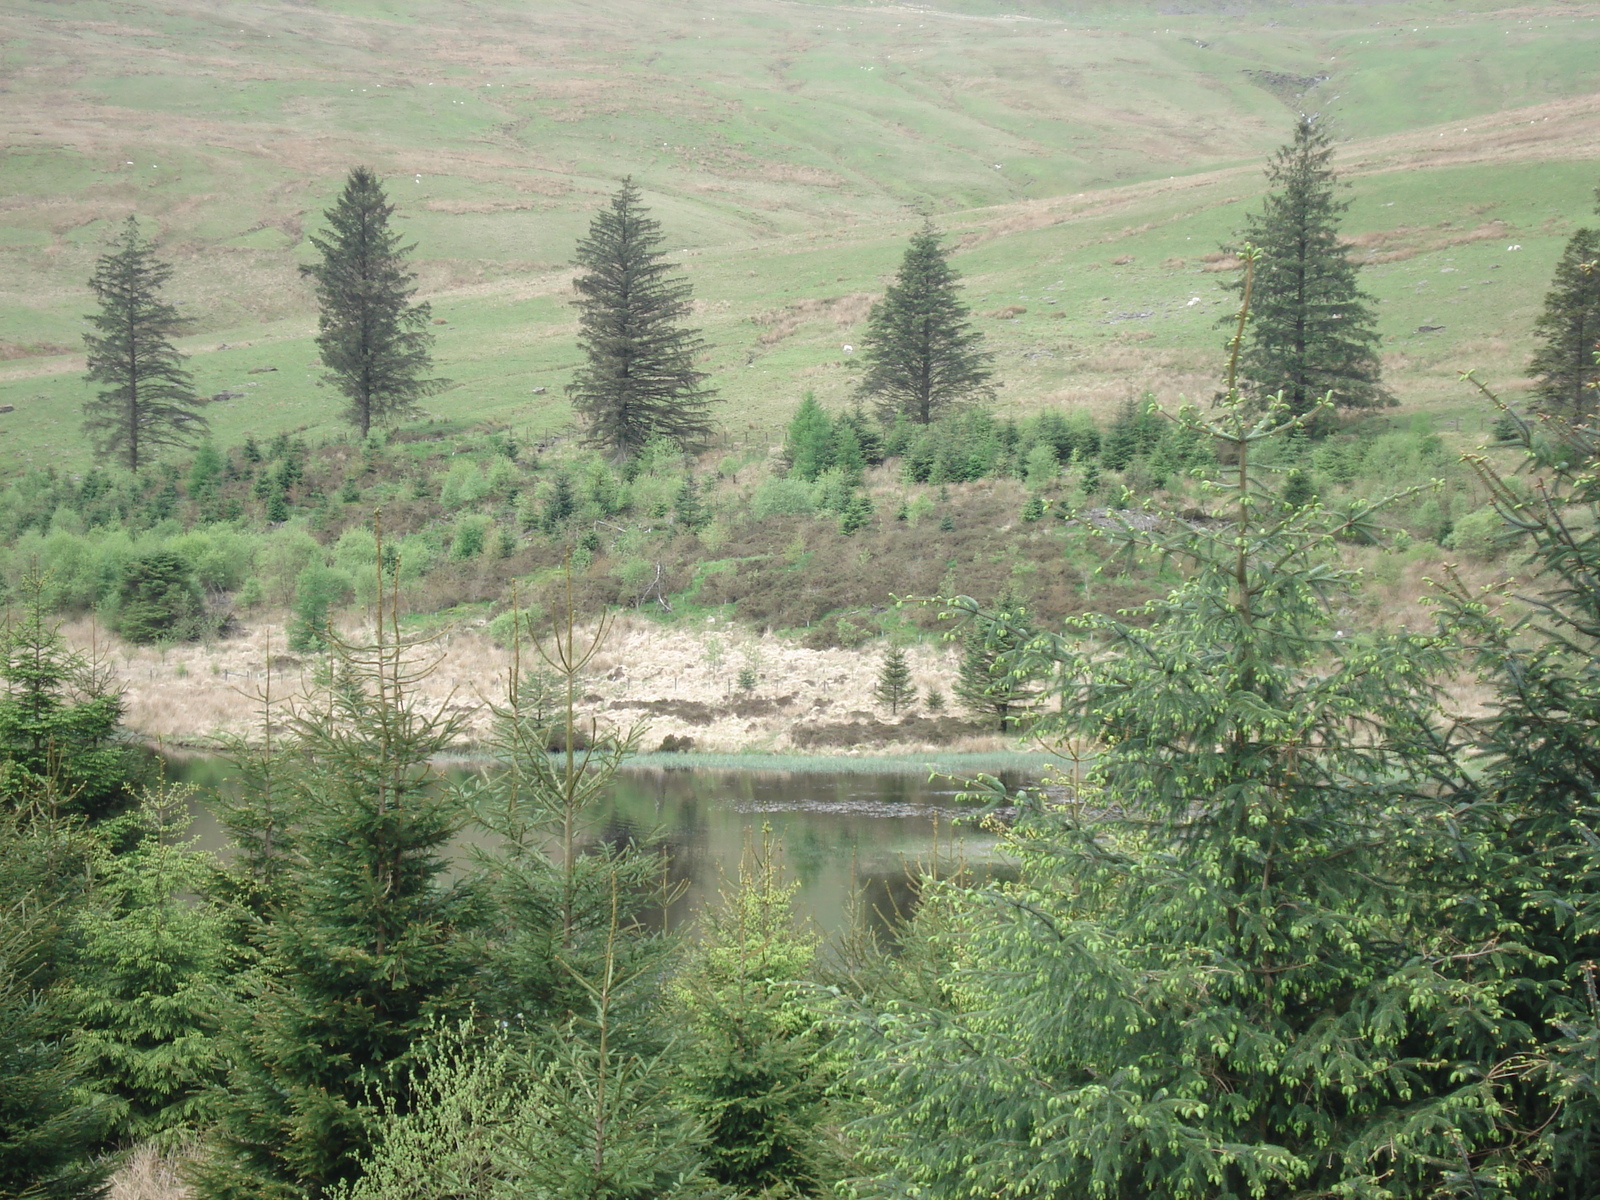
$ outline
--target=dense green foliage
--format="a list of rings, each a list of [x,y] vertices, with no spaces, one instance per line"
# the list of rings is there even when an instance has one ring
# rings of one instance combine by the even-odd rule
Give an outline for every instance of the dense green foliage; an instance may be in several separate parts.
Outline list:
[[[566,623],[498,712],[497,763],[466,796],[434,787],[427,758],[450,740],[450,718],[418,708],[392,633],[365,651],[334,637],[323,685],[284,730],[240,760],[247,791],[223,812],[242,854],[218,873],[187,851],[170,795],[94,836],[61,821],[57,777],[40,775],[0,836],[0,901],[50,919],[11,921],[0,983],[0,1041],[26,1108],[0,1108],[10,1178],[65,1198],[89,1193],[102,1171],[91,1150],[148,1136],[207,1139],[192,1172],[200,1194],[266,1196],[531,1193],[606,1197],[836,1194],[846,1174],[859,1195],[1251,1196],[1586,1195],[1600,1102],[1592,1083],[1600,1032],[1589,1002],[1594,818],[1594,444],[1585,430],[1516,428],[1551,484],[1534,498],[1483,458],[1476,465],[1504,530],[1519,530],[1550,583],[1539,621],[1515,626],[1469,591],[1455,595],[1440,633],[1352,631],[1344,618],[1358,582],[1342,560],[1351,528],[1376,528],[1356,493],[1326,508],[1298,482],[1429,456],[1423,436],[1309,443],[1283,408],[1259,416],[1237,399],[1212,423],[1190,411],[1158,424],[1141,404],[1057,457],[1058,420],[974,426],[995,455],[1054,491],[1079,458],[1125,448],[1124,476],[1167,446],[1207,447],[1189,468],[1210,476],[1190,522],[1152,522],[1132,509],[1097,517],[1108,550],[1188,563],[1165,595],[1117,615],[1082,615],[1054,634],[1013,595],[986,611],[963,601],[987,714],[1026,708],[1030,727],[1093,768],[1007,800],[1018,812],[1004,842],[1017,870],[1001,882],[929,881],[892,957],[857,956],[837,992],[818,987],[817,939],[794,926],[769,846],[686,946],[649,931],[645,911],[660,895],[659,859],[647,841],[604,837],[597,803],[633,740],[578,727],[579,680],[590,655]],[[571,502],[682,506],[682,458],[663,446],[636,455],[637,469],[573,486]],[[1437,684],[1464,663],[1462,645],[1500,692],[1491,714],[1472,727],[1445,719]],[[479,833],[476,861],[451,883],[440,851],[467,822]],[[345,558],[399,587],[380,546],[356,556],[354,526]],[[493,490],[478,472],[457,474],[457,493]],[[46,684],[63,669],[35,630]]]
[[[0,800],[10,806],[26,806],[48,792],[67,812],[93,819],[108,817],[124,804],[142,774],[137,754],[118,737],[123,702],[94,664],[69,650],[49,615],[47,578],[33,571],[21,580],[23,605],[0,639],[0,676],[6,687],[0,698]]]
[[[199,636],[203,604],[188,561],[181,555],[169,550],[158,550],[129,560],[123,567],[118,585],[117,629],[128,641],[138,643],[189,640]]]
[[[1334,149],[1325,123],[1303,115],[1297,122],[1292,141],[1278,151],[1266,169],[1270,190],[1260,214],[1249,218],[1241,240],[1261,251],[1250,300],[1250,325],[1240,364],[1243,378],[1250,382],[1258,399],[1282,393],[1294,416],[1308,415],[1330,393],[1336,408],[1367,408],[1398,403],[1382,386],[1376,322],[1371,299],[1358,288],[1357,268],[1338,238],[1339,219],[1349,202],[1336,199],[1337,178],[1330,164]]]
[[[121,833],[133,842],[129,851],[109,857],[98,874],[95,903],[79,912],[75,934],[81,945],[78,958],[81,981],[73,996],[73,1019],[79,1031],[77,1049],[84,1068],[105,1095],[109,1142],[127,1148],[152,1139],[186,1142],[209,1118],[208,1096],[220,1070],[215,1047],[220,986],[230,955],[224,911],[202,899],[212,875],[212,859],[187,841],[189,790],[171,788],[148,791]]]
[[[1493,490],[1495,511],[1519,536],[1540,582],[1533,609],[1518,618],[1458,585],[1449,596],[1454,629],[1496,691],[1495,713],[1477,731],[1484,773],[1456,795],[1458,818],[1483,844],[1471,905],[1460,906],[1458,939],[1521,943],[1507,1000],[1506,1060],[1521,1067],[1502,1079],[1505,1141],[1492,1163],[1522,1184],[1522,1195],[1553,1198],[1592,1194],[1600,1183],[1600,1095],[1595,1086],[1600,1037],[1594,965],[1600,946],[1594,890],[1596,858],[1593,830],[1600,808],[1600,682],[1595,649],[1600,642],[1600,595],[1593,586],[1600,555],[1600,444],[1591,428],[1550,422],[1539,435],[1517,418],[1519,442],[1546,482],[1531,499],[1481,454],[1472,461]]]
[[[32,796],[26,806],[0,808],[0,1080],[0,1196],[74,1200],[101,1195],[111,1163],[93,1158],[109,1123],[109,1115],[72,1040],[71,930],[74,918],[87,902],[85,878],[96,848],[77,823],[60,815],[49,787]]]
[[[664,238],[659,222],[650,217],[632,180],[626,178],[608,206],[595,215],[587,236],[578,243],[575,263],[582,272],[573,282],[579,296],[579,347],[587,359],[566,389],[572,404],[586,423],[586,440],[624,460],[656,437],[666,437],[687,446],[703,445],[714,427],[710,411],[716,393],[703,385],[707,375],[695,365],[705,345],[697,332],[681,325],[693,310],[689,281],[675,276],[661,248]]]
[[[1221,1200],[1592,1195],[1600,1140],[1596,678],[1600,504],[1593,431],[1503,414],[1501,434],[1540,474],[1530,487],[1482,456],[1457,469],[1431,427],[1333,422],[1330,411],[1382,404],[1370,319],[1341,250],[1326,134],[1306,120],[1279,158],[1242,289],[1258,308],[1233,345],[1251,394],[1231,389],[1210,418],[1131,397],[1102,425],[1080,410],[1005,417],[983,407],[990,371],[932,228],[919,234],[873,320],[862,393],[878,410],[829,413],[806,393],[778,454],[706,454],[710,417],[684,281],[668,277],[658,228],[627,181],[580,247],[584,368],[572,388],[596,454],[450,423],[315,446],[295,437],[215,447],[149,472],[30,473],[5,491],[3,582],[27,611],[6,633],[0,742],[0,1196],[91,1197],[112,1164],[96,1155],[149,1139],[184,1153],[196,1195],[222,1198],[895,1196]],[[875,612],[892,550],[948,595],[982,588],[990,607],[961,598],[959,700],[989,726],[1053,739],[1073,772],[1013,795],[986,781],[1009,870],[921,878],[891,952],[848,938],[833,969],[794,916],[770,843],[688,933],[659,928],[673,901],[667,847],[602,815],[604,797],[639,736],[579,715],[607,622],[582,646],[576,612],[624,602],[678,619],[767,590],[769,623],[829,646],[916,635],[920,612]],[[235,747],[243,793],[215,804],[239,854],[213,865],[188,845],[181,796],[160,789],[118,821],[137,771],[116,740],[120,701],[48,624],[51,608],[97,610],[131,642],[211,635],[231,604],[292,609],[292,648],[318,656],[304,696],[262,699],[261,745]],[[420,702],[427,649],[400,636],[398,597],[476,605],[513,662],[483,778],[454,790],[434,764],[460,737],[460,709]],[[1367,628],[1358,563],[1392,568],[1412,537],[1488,562],[1517,542],[1546,586],[1527,606],[1451,585],[1438,630]],[[377,179],[358,169],[330,222],[378,230],[401,327],[423,333]],[[916,697],[898,641],[886,653],[876,695],[897,717]],[[1456,719],[1442,693],[1470,669],[1495,690],[1482,718]],[[359,429],[403,416],[405,389],[364,393]],[[376,635],[341,635],[334,619],[349,599],[376,606]],[[1378,493],[1433,473],[1440,487],[1397,498],[1383,528]],[[748,702],[763,678],[752,653],[733,677]],[[563,614],[549,640],[527,637],[544,612]]]
[[[829,1024],[816,989],[805,982],[817,973],[818,937],[797,925],[791,905],[798,886],[782,881],[769,833],[742,860],[736,884],[725,891],[719,904],[705,915],[702,940],[673,984],[674,1006],[691,1026],[681,1055],[687,1074],[681,1088],[688,1107],[705,1123],[707,1174],[741,1194],[818,1194],[837,1180],[842,1165],[822,1134],[828,1119],[838,1119],[828,1103],[839,1069],[829,1050]]]
[[[141,236],[136,218],[130,215],[113,247],[99,258],[90,284],[101,309],[87,318],[93,331],[84,335],[87,352],[87,381],[110,386],[84,405],[84,430],[102,456],[113,456],[131,471],[138,472],[163,448],[191,445],[206,428],[190,376],[171,340],[188,324],[173,305],[160,298],[160,290],[170,277],[173,268],[155,257],[153,244]]]
[[[1237,398],[1218,424],[1185,418],[1229,447],[1234,465],[1216,490],[1218,524],[1153,536],[1124,525],[1112,538],[1190,562],[1182,584],[1126,619],[1087,617],[1063,637],[1040,633],[1001,609],[978,618],[1011,633],[1004,660],[1058,679],[1048,728],[1069,743],[1103,746],[1087,778],[1070,780],[1067,804],[1034,803],[1012,839],[1023,875],[1016,885],[948,894],[957,922],[936,933],[948,973],[930,1012],[906,997],[862,1029],[866,1084],[884,1103],[869,1125],[878,1161],[898,1186],[951,1196],[1040,1194],[1197,1197],[1454,1194],[1501,1133],[1491,1067],[1518,1028],[1492,964],[1515,958],[1514,946],[1452,940],[1449,809],[1435,789],[1466,786],[1458,745],[1440,722],[1432,681],[1447,664],[1447,638],[1402,634],[1357,635],[1336,629],[1335,609],[1354,580],[1337,566],[1335,519],[1266,488],[1249,461],[1252,448],[1284,432],[1281,408],[1255,423]]]
[[[301,269],[314,280],[319,309],[317,344],[328,382],[350,401],[343,417],[365,438],[374,425],[387,426],[416,415],[419,400],[449,387],[447,380],[426,377],[432,368],[429,304],[412,302],[415,278],[406,264],[411,249],[388,224],[394,212],[375,173],[360,165],[351,170],[338,200],[324,215],[329,227],[324,234],[310,239],[321,260]]]
[[[968,321],[968,309],[958,296],[959,283],[936,231],[929,224],[913,235],[895,279],[869,314],[868,329],[861,352],[862,376],[856,391],[861,398],[870,400],[886,423],[899,414],[924,427],[960,402],[990,397],[991,357],[982,347],[982,334]]]

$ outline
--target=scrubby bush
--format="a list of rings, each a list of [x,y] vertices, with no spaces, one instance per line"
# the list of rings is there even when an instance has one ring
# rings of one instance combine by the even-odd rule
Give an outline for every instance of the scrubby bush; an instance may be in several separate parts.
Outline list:
[[[485,473],[485,482],[490,495],[499,498],[507,498],[513,495],[520,487],[522,476],[514,461],[507,457],[497,455],[490,462]]]
[[[302,529],[279,528],[266,535],[256,555],[255,572],[261,582],[266,603],[285,607],[292,603],[299,575],[311,561],[322,561],[323,548]]]
[[[1051,445],[1042,442],[1037,444],[1028,452],[1023,464],[1023,476],[1028,486],[1034,488],[1046,486],[1058,477],[1060,469],[1060,463],[1055,450]]]
[[[764,520],[777,515],[804,515],[814,511],[812,489],[800,481],[786,478],[768,478],[757,487],[751,502],[751,513],[758,520]]]
[[[254,536],[222,527],[212,527],[182,535],[171,542],[169,547],[192,563],[197,582],[204,588],[215,591],[233,591],[239,588],[252,571],[259,540]]]
[[[487,532],[491,523],[487,517],[470,515],[463,518],[457,523],[452,540],[450,556],[453,560],[461,561],[477,557],[485,548]]]
[[[542,609],[535,605],[514,609],[508,609],[495,617],[489,622],[486,631],[490,639],[499,647],[510,648],[515,638],[527,636],[530,629],[538,629],[543,617]]]
[[[1468,558],[1482,562],[1491,561],[1503,552],[1508,531],[1504,518],[1492,507],[1484,507],[1463,516],[1454,522],[1452,530],[1445,540],[1445,545]]]
[[[448,510],[455,511],[475,504],[490,493],[490,484],[480,467],[472,461],[459,460],[451,466],[444,479],[440,493],[440,504]]]
[[[301,652],[316,651],[323,645],[329,618],[333,609],[348,600],[353,591],[352,580],[345,573],[325,566],[319,562],[311,562],[301,572],[296,580],[293,611],[294,617],[289,630],[288,643],[291,649]]]

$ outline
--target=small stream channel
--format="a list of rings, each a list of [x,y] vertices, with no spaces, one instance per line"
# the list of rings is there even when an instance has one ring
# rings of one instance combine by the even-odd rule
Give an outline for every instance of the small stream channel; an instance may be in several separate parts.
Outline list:
[[[959,861],[977,878],[1010,874],[996,852],[996,837],[968,821],[978,807],[958,800],[959,784],[950,778],[930,777],[931,764],[960,777],[987,770],[1014,788],[1037,777],[1044,761],[1030,762],[1031,756],[949,756],[934,764],[918,759],[815,758],[750,759],[750,766],[709,765],[692,755],[649,757],[618,772],[609,802],[594,824],[599,837],[616,841],[656,833],[667,846],[670,874],[685,890],[665,916],[674,928],[689,920],[734,877],[746,847],[759,846],[765,826],[781,844],[785,873],[799,885],[797,908],[827,933],[836,936],[860,921],[876,927],[891,924],[914,905],[915,880],[937,853],[942,874]],[[199,787],[194,826],[203,847],[226,854],[227,837],[203,802],[205,792],[233,787],[231,763],[213,756],[167,758],[167,779]],[[482,769],[479,765],[455,762],[443,769],[446,778],[457,782]],[[462,860],[472,837],[464,834]]]

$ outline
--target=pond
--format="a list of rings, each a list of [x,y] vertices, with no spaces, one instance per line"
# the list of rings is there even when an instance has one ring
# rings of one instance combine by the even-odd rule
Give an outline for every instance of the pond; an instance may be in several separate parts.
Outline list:
[[[786,876],[799,885],[797,908],[827,933],[835,936],[859,925],[885,928],[914,907],[917,880],[935,860],[944,875],[960,864],[977,879],[1010,874],[996,850],[996,838],[970,821],[979,806],[959,800],[959,779],[985,770],[1014,788],[1037,778],[1045,760],[1032,755],[950,756],[935,762],[913,759],[806,759],[748,756],[750,765],[728,766],[725,758],[701,761],[695,756],[651,756],[618,772],[607,808],[594,824],[608,842],[655,834],[665,843],[671,877],[684,891],[663,916],[675,928],[688,920],[736,877],[741,856],[760,844],[766,828],[780,845]],[[205,790],[230,788],[232,768],[224,759],[199,756],[167,759],[167,778]],[[225,854],[228,838],[201,800],[194,811],[202,846]],[[460,780],[482,768],[457,762],[445,768],[445,777]],[[929,776],[933,767],[957,777]],[[464,835],[462,861],[472,837]]]

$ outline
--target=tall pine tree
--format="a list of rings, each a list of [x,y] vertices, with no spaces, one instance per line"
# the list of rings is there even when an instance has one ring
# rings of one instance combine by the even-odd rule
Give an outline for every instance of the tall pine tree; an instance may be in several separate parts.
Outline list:
[[[1595,358],[1600,339],[1600,230],[1581,228],[1569,240],[1557,265],[1542,313],[1533,327],[1538,343],[1527,374],[1535,380],[1534,390],[1543,411],[1580,420],[1596,410],[1596,387],[1600,385],[1600,367]]]
[[[1258,399],[1282,392],[1293,416],[1309,414],[1330,392],[1336,408],[1367,408],[1398,403],[1380,384],[1379,337],[1370,298],[1358,286],[1357,269],[1338,239],[1339,220],[1349,203],[1336,198],[1337,177],[1331,166],[1332,146],[1326,127],[1303,115],[1297,122],[1292,141],[1277,152],[1266,169],[1271,190],[1260,214],[1248,218],[1242,241],[1261,250],[1255,271],[1248,332],[1240,359],[1240,374]],[[1233,286],[1242,291],[1243,278]]]
[[[183,358],[170,341],[189,324],[172,304],[160,299],[160,290],[171,276],[172,267],[155,256],[153,243],[141,236],[136,218],[130,215],[110,250],[99,258],[90,285],[100,304],[100,311],[87,317],[93,331],[85,333],[88,381],[110,385],[85,404],[83,428],[100,455],[114,456],[135,473],[163,448],[189,446],[208,429]]]
[[[869,315],[862,356],[864,372],[856,394],[873,402],[885,425],[901,414],[925,426],[958,402],[990,396],[991,355],[982,349],[982,334],[967,321],[968,310],[959,297],[959,282],[937,233],[930,222],[913,235],[895,280]]]
[[[320,310],[317,343],[327,374],[323,377],[350,400],[344,416],[365,438],[373,425],[390,425],[416,413],[419,400],[447,388],[450,381],[427,377],[432,368],[429,304],[412,302],[415,278],[406,261],[414,246],[403,245],[399,234],[388,227],[394,211],[377,176],[366,166],[353,167],[337,203],[324,214],[329,227],[324,236],[309,239],[321,255],[321,261],[300,268],[313,279]]]
[[[630,177],[593,220],[587,237],[578,243],[575,264],[582,270],[575,280],[580,327],[579,345],[586,359],[567,388],[568,397],[587,425],[586,442],[611,452],[618,460],[627,459],[654,437],[666,437],[688,448],[704,443],[715,427],[710,413],[716,392],[704,386],[708,376],[695,365],[707,345],[696,331],[681,324],[692,313],[691,284],[673,272],[661,247],[664,239],[659,222],[650,217]]]

